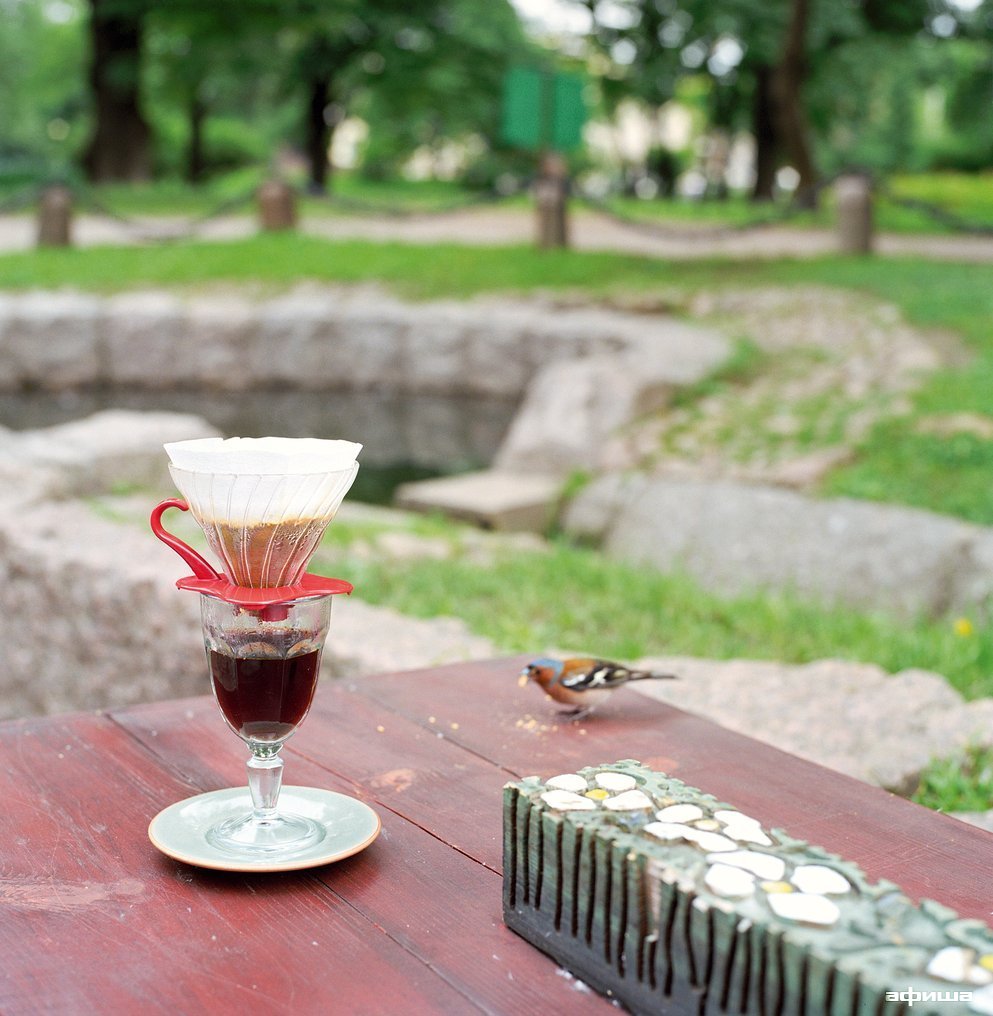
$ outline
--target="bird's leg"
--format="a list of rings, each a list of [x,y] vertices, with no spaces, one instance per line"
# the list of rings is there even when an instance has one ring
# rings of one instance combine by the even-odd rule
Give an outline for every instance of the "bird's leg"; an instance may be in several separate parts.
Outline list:
[[[577,707],[571,710],[565,711],[562,715],[567,716],[570,722],[574,724],[580,722],[593,713],[593,707],[589,706],[587,707]]]

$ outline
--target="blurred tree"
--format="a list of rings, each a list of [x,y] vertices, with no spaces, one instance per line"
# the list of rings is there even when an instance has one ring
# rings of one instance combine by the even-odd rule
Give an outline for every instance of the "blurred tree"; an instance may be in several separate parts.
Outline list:
[[[369,176],[393,175],[418,147],[440,154],[446,142],[477,140],[479,148],[491,151],[498,147],[503,81],[510,64],[531,60],[537,47],[527,39],[510,0],[491,0],[483,6],[472,0],[449,0],[414,30],[408,27],[397,33],[387,46],[377,51],[382,58],[377,73],[356,96],[356,109],[370,125],[371,131],[362,169]]]
[[[201,180],[209,169],[237,164],[230,151],[209,151],[208,138],[209,117],[225,114],[240,119],[245,137],[244,153],[255,157],[273,137],[253,122],[256,108],[268,107],[270,121],[285,60],[281,58],[278,33],[258,31],[252,18],[240,20],[215,7],[188,8],[163,4],[147,20],[147,50],[145,82],[151,113],[156,114],[156,128],[168,137],[159,139],[160,149],[178,132],[171,129],[170,114],[178,116],[183,123],[181,173],[191,184]],[[159,161],[175,166],[175,157],[163,160],[163,152],[159,151]],[[260,144],[251,142],[261,133]]]
[[[0,180],[18,183],[54,171],[64,173],[75,154],[81,139],[81,114],[85,105],[84,72],[84,35],[85,21],[82,0],[51,0],[46,4],[0,0],[0,111]]]
[[[323,3],[312,0],[293,0],[288,4],[298,37],[289,75],[303,90],[305,104],[304,127],[304,147],[308,165],[309,186],[318,193],[326,190],[330,168],[329,152],[335,128],[343,119],[356,94],[382,73],[388,59],[402,47],[405,39],[430,38],[430,25],[443,7],[443,0],[327,0]],[[406,87],[417,95],[420,83],[407,80]]]
[[[777,169],[787,160],[799,174],[797,200],[804,204],[815,201],[818,173],[814,154],[808,84],[839,48],[870,35],[879,38],[907,37],[922,31],[934,18],[938,0],[836,0],[829,4],[815,0],[575,0],[590,10],[596,51],[610,60],[614,94],[631,94],[657,108],[675,96],[679,80],[690,75],[706,75],[711,81],[710,122],[728,130],[748,124],[756,143],[756,170],[753,197],[761,200],[773,197]],[[833,83],[835,97],[844,97],[847,82],[840,78]]]
[[[203,122],[207,112],[206,81],[218,81],[218,67],[238,68],[245,75],[260,46],[268,60],[286,58],[280,65],[287,92],[302,91],[305,100],[303,123],[310,182],[315,189],[325,188],[328,169],[327,153],[339,110],[347,103],[355,83],[374,71],[383,51],[394,45],[399,32],[413,31],[437,10],[443,0],[217,0],[209,5],[187,0],[89,0],[92,59],[90,81],[95,117],[94,130],[84,163],[93,180],[131,180],[148,178],[152,167],[151,131],[143,111],[140,90],[144,40],[153,23],[157,30],[186,38],[189,44],[174,68],[184,81],[173,86],[177,91],[185,89],[190,141],[188,168],[196,174],[202,167]],[[287,45],[285,54],[271,44],[278,38]],[[263,73],[259,61],[253,69]]]
[[[90,0],[89,36],[91,46],[89,80],[93,108],[94,126],[82,161],[90,179],[96,182],[145,180],[151,177],[153,161],[151,131],[141,106],[140,93],[141,63],[145,16],[153,6],[152,0]]]

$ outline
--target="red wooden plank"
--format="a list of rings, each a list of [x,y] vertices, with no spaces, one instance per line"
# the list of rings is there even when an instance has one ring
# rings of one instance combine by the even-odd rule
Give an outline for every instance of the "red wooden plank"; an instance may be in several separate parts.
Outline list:
[[[358,793],[427,828],[453,846],[499,872],[502,860],[502,836],[497,805],[504,783],[514,776],[443,737],[438,725],[422,725],[390,713],[343,682],[322,683],[311,713],[284,749],[286,783],[295,783],[296,758],[305,757],[356,786]],[[176,703],[162,703],[116,712],[115,717],[169,764],[212,789],[241,783],[246,752],[223,724],[213,699],[199,698]],[[218,749],[193,773],[186,761],[192,743],[207,739]],[[466,808],[471,807],[479,820],[466,822]],[[488,821],[483,810],[495,807]],[[181,713],[184,723],[174,722]]]
[[[327,767],[340,764],[342,774],[366,788],[386,807],[431,831],[446,842],[500,873],[502,861],[502,834],[496,808],[504,784],[513,776],[441,736],[439,731],[387,713],[380,706],[338,684],[323,689],[309,717],[289,746],[292,755],[301,754]]]
[[[993,835],[681,711],[622,688],[603,709],[579,724],[567,721],[534,687],[518,687],[521,658],[454,665],[429,671],[374,677],[358,684],[356,689],[406,718],[442,731],[446,737],[518,775],[551,775],[594,764],[632,757],[710,792],[762,820],[860,863],[872,879],[888,878],[901,885],[912,898],[936,898],[965,916],[990,921],[993,910]]]
[[[487,766],[492,783],[488,794],[462,780],[462,764],[453,758],[447,780],[434,772],[422,782],[417,771],[411,779],[426,789],[413,823],[378,806],[383,822],[382,836],[371,848],[344,864],[321,869],[319,877],[351,906],[487,1012],[527,1013],[537,996],[548,1009],[579,1014],[603,1012],[607,1006],[600,997],[578,991],[574,982],[560,975],[554,963],[504,927],[502,920],[501,876],[448,845],[433,824],[428,794],[436,794],[437,814],[449,818],[461,804],[463,825],[484,827],[500,833],[503,773],[459,748],[442,742],[342,688],[321,688],[321,713],[340,710],[343,724],[361,715],[356,738],[333,736],[342,729],[317,723],[313,741],[323,743],[320,765],[288,750],[286,773],[289,781],[321,786],[405,806],[405,793],[396,782],[379,779],[380,768],[356,757],[364,742],[370,742],[392,770],[426,756],[425,745],[444,747],[446,755],[464,758],[469,769]],[[244,753],[236,738],[226,729],[213,702],[207,699],[121,711],[114,716],[167,765],[180,765],[205,785],[217,783],[217,755],[226,750],[239,759]],[[388,736],[375,734],[375,726],[388,724]],[[292,745],[312,721],[309,716]]]
[[[5,1013],[180,1012],[241,1013],[263,1009],[275,1013],[326,1012],[331,1002],[342,1012],[471,1011],[470,1002],[311,876],[250,877],[201,872],[174,864],[153,850],[145,835],[148,819],[164,805],[190,794],[191,788],[162,769],[127,734],[107,719],[86,716],[54,721],[27,722],[0,726],[0,762],[7,777],[0,819],[0,896],[5,914],[0,926],[0,1011]]]

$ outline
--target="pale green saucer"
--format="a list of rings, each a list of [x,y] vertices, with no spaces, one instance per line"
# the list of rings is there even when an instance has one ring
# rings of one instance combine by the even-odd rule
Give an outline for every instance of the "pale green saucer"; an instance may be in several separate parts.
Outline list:
[[[379,834],[381,825],[378,815],[365,804],[351,797],[321,789],[285,785],[279,795],[279,810],[313,819],[325,827],[326,836],[312,847],[282,856],[258,856],[247,852],[235,853],[213,847],[205,838],[206,831],[224,819],[242,815],[252,808],[248,788],[232,788],[207,793],[178,802],[158,813],[149,825],[149,837],[154,846],[169,857],[193,865],[216,870],[246,872],[273,872],[299,870],[327,864],[352,856],[371,844]]]

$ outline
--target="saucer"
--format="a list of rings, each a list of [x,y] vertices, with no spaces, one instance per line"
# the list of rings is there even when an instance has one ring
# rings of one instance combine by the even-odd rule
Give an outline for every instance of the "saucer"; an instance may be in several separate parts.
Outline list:
[[[229,817],[239,817],[251,810],[251,798],[247,788],[231,788],[202,794],[173,804],[156,815],[149,825],[148,834],[153,845],[167,856],[190,865],[217,870],[239,872],[275,872],[299,870],[327,864],[352,856],[371,844],[379,834],[381,825],[378,815],[365,804],[351,797],[322,789],[284,785],[279,796],[279,810],[311,818],[326,828],[326,835],[320,842],[306,849],[261,857],[249,851],[239,852],[218,849],[207,842],[205,835],[208,829]]]

